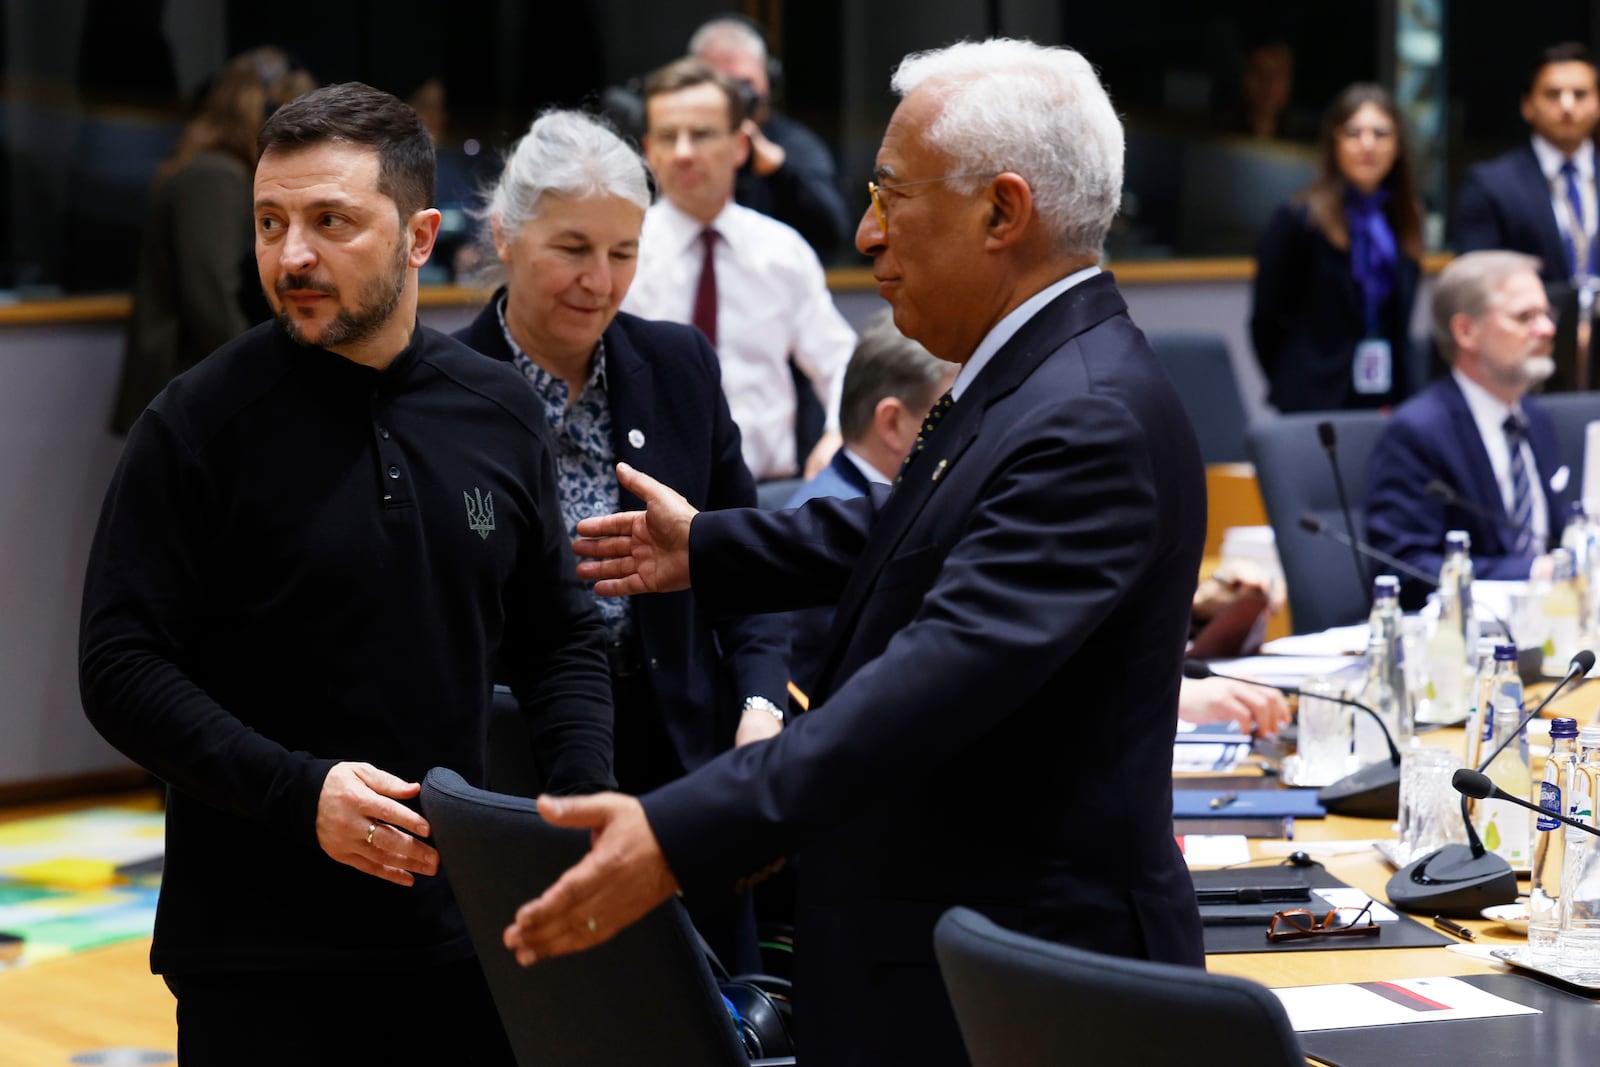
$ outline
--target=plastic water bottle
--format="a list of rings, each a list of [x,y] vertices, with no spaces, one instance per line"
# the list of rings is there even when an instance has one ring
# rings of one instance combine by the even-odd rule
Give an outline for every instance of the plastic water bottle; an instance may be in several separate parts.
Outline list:
[[[1548,636],[1544,648],[1543,670],[1546,674],[1563,675],[1571,659],[1579,650],[1581,611],[1573,553],[1565,548],[1557,548],[1551,551],[1552,573],[1550,588],[1544,599],[1544,613]]]
[[[1437,625],[1428,645],[1426,700],[1417,708],[1416,721],[1435,723],[1457,723],[1464,717],[1467,702],[1466,691],[1469,685],[1468,655],[1475,647],[1475,626],[1471,626],[1472,566],[1469,554],[1470,536],[1464,531],[1450,531],[1446,538],[1446,553],[1441,567],[1437,597],[1439,612]]]
[[[1463,766],[1476,770],[1484,750],[1482,743],[1486,735],[1492,732],[1492,715],[1491,711],[1493,684],[1496,673],[1496,644],[1493,638],[1480,638],[1477,651],[1478,671],[1467,693],[1468,701]],[[1516,652],[1514,647],[1510,650],[1514,661]]]
[[[1487,799],[1479,802],[1475,814],[1474,821],[1485,846],[1507,861],[1513,869],[1527,867],[1530,861],[1530,813],[1525,809],[1505,801]],[[1525,729],[1495,757],[1484,771],[1493,783],[1512,796],[1527,797],[1531,794],[1532,781]],[[1497,746],[1516,729],[1522,715],[1520,679],[1512,693],[1503,681],[1503,672],[1497,676],[1494,710],[1494,730],[1490,749]]]
[[[1557,970],[1570,981],[1586,983],[1600,982],[1600,849],[1593,834],[1569,829],[1559,907],[1560,923],[1557,946]],[[1580,730],[1578,758],[1572,769],[1567,790],[1569,814],[1589,825],[1595,825],[1593,810],[1600,779],[1600,727],[1586,726]]]
[[[1401,609],[1399,603],[1399,579],[1391,575],[1381,575],[1374,579],[1372,609],[1369,616],[1368,675],[1361,700],[1380,715],[1399,748],[1403,749],[1413,734],[1413,724],[1406,681]],[[1356,721],[1355,744],[1358,763],[1365,764],[1388,758],[1388,748],[1375,724],[1368,717],[1358,716]]]
[[[1528,945],[1533,961],[1542,965],[1555,960],[1561,920],[1559,905],[1568,835],[1567,828],[1557,820],[1541,815],[1536,818],[1530,878]],[[1550,723],[1551,753],[1545,762],[1541,780],[1532,799],[1544,810],[1559,814],[1569,813],[1564,791],[1570,790],[1572,773],[1578,758],[1578,728],[1576,719],[1557,717]]]

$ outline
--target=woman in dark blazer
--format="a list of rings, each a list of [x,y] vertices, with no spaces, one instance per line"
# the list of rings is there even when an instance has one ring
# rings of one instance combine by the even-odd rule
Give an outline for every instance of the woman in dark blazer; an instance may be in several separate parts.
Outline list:
[[[723,395],[717,355],[694,327],[642,319],[617,311],[634,277],[643,214],[650,201],[644,163],[608,126],[578,112],[550,111],[539,118],[512,152],[485,209],[493,255],[505,281],[473,323],[455,337],[486,355],[511,363],[544,401],[552,436],[564,518],[573,537],[580,518],[644,506],[619,486],[613,468],[620,460],[676,487],[699,510],[756,506],[755,485],[740,455],[740,437]],[[686,590],[654,598],[595,598],[608,629],[616,723],[616,776],[623,791],[643,794],[696,768],[727,748],[778,733],[788,680],[785,620],[776,614],[712,622]],[[685,898],[691,915],[724,964],[735,972],[760,970],[748,900],[731,910]]]
[[[1421,208],[1408,155],[1404,125],[1390,94],[1378,85],[1356,83],[1340,93],[1323,120],[1317,176],[1308,187],[1274,213],[1258,246],[1251,326],[1256,355],[1269,383],[1269,401],[1282,412],[1389,407],[1415,392],[1410,325],[1422,255]]]

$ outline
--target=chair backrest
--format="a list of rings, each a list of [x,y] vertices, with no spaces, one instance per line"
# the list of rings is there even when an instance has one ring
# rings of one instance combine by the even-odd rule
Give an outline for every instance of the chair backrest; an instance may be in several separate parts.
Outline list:
[[[1586,429],[1589,422],[1600,421],[1600,392],[1570,392],[1542,395],[1536,398],[1538,403],[1550,416],[1557,439],[1561,461],[1570,468],[1573,499],[1581,499],[1585,473]]]
[[[1104,956],[1006,930],[974,911],[954,907],[939,920],[934,931],[935,952],[973,1067],[1016,1067],[1029,1064],[1074,1065],[1177,1063],[1234,1067],[1301,1067],[1305,1061],[1283,1006],[1269,990],[1255,982],[1178,965]]]
[[[1199,440],[1202,459],[1206,464],[1233,463],[1246,461],[1245,430],[1248,420],[1226,340],[1217,334],[1176,333],[1149,333],[1148,339],[1168,377],[1172,381]]]
[[[1369,457],[1384,427],[1386,417],[1377,411],[1308,413],[1264,418],[1250,425],[1247,440],[1284,574],[1295,633],[1306,633],[1362,621],[1368,613],[1370,592],[1356,571],[1350,550],[1329,537],[1306,532],[1300,525],[1301,516],[1309,513],[1340,534],[1346,532],[1334,478],[1318,434],[1318,423],[1329,422],[1335,429],[1338,466],[1348,493],[1356,537],[1365,539],[1364,503],[1367,490]],[[1379,573],[1366,564],[1366,573]]]
[[[535,801],[476,789],[448,768],[434,768],[423,781],[421,799],[445,873],[456,896],[520,1067],[638,1067],[642,1064],[669,1063],[693,1067],[748,1067],[749,1062],[684,909],[676,899],[669,900],[636,924],[593,949],[521,967],[501,943],[501,934],[521,904],[536,897],[588,851],[588,833],[551,826],[538,816]]]

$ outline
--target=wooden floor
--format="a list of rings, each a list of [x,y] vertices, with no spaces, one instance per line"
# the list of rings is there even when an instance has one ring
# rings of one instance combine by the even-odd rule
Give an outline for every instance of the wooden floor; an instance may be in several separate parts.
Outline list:
[[[23,967],[0,968],[0,1063],[8,1067],[66,1067],[75,1055],[106,1050],[147,1050],[172,1056],[176,1050],[174,1000],[161,979],[148,971],[149,938],[144,938]],[[116,797],[16,807],[0,808],[0,822],[108,804],[154,809],[156,794],[147,792]],[[156,1060],[108,1059],[108,1063],[162,1062]]]

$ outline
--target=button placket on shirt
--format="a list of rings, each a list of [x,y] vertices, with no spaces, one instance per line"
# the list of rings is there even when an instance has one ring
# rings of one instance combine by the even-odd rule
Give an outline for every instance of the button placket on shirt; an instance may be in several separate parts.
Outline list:
[[[409,475],[402,450],[386,418],[384,397],[375,391],[370,400],[370,407],[377,460],[379,491],[382,502],[389,507],[410,503],[412,497]]]

